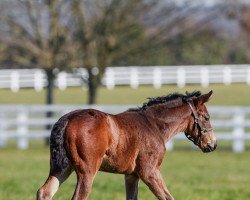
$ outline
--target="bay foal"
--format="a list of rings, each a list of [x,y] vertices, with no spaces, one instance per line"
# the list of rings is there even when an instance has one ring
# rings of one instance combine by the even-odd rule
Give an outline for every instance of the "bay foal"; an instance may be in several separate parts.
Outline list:
[[[202,95],[199,91],[184,95],[176,93],[161,97],[152,98],[140,108],[134,109],[115,115],[108,114],[94,109],[76,110],[61,117],[55,124],[52,130],[50,140],[50,171],[49,176],[45,183],[37,192],[37,199],[42,200],[46,200],[51,199],[56,192],[58,188],[68,177],[74,170],[77,175],[77,183],[74,194],[72,199],[79,200],[87,199],[95,176],[98,170],[106,172],[125,174],[126,194],[127,200],[136,200],[138,193],[138,183],[140,178],[146,184],[158,199],[163,200],[172,200],[173,198],[166,186],[160,172],[160,166],[162,162],[166,151],[164,144],[179,132],[184,132],[188,138],[194,142],[204,152],[210,152],[216,149],[216,139],[211,127],[209,115],[204,103],[207,102],[212,94],[212,91]]]

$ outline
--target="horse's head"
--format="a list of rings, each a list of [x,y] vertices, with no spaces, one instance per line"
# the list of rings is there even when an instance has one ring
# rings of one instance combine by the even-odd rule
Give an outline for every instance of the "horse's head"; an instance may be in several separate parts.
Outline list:
[[[209,114],[205,105],[206,102],[208,102],[212,94],[211,90],[209,93],[195,97],[186,100],[186,102],[189,106],[192,114],[191,114],[187,130],[186,129],[185,134],[189,140],[190,140],[196,145],[204,152],[211,152],[215,150],[217,146],[217,143],[215,135],[211,126]]]

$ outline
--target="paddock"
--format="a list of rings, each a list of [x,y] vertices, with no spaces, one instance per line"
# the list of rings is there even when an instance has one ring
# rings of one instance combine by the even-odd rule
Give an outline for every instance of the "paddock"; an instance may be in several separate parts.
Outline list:
[[[188,200],[197,200],[202,199],[207,200],[232,199],[248,199],[250,195],[249,186],[250,175],[248,166],[250,165],[249,152],[238,154],[233,154],[229,151],[216,151],[211,154],[205,154],[199,151],[182,150],[177,148],[167,154],[161,169],[164,179],[169,188],[176,199],[183,199],[183,195]],[[0,199],[7,200],[33,200],[37,189],[43,182],[46,175],[49,169],[49,150],[41,143],[36,141],[32,141],[29,149],[22,151],[16,149],[11,146],[0,151],[1,163],[0,172],[1,176],[0,187]],[[124,177],[121,175],[99,172],[96,177],[93,186],[89,199],[92,200],[103,200],[110,199],[125,200],[125,194]],[[76,182],[76,178],[73,173],[70,178],[64,183],[57,193],[54,199],[60,200],[71,199]],[[140,182],[139,187],[139,199],[156,199],[144,184]]]

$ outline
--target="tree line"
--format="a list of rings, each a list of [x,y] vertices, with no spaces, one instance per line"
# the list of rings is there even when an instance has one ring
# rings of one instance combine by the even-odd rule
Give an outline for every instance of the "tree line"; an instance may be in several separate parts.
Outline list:
[[[88,77],[81,77],[84,84],[88,85],[88,104],[96,104],[96,97],[106,66],[133,65],[172,65],[234,63],[248,63],[250,59],[249,43],[250,25],[250,4],[243,4],[238,1],[225,1],[211,7],[200,4],[185,3],[179,4],[172,0],[166,1],[142,0],[42,0],[1,0],[0,5],[0,59],[1,67],[8,68],[41,68],[45,70],[48,80],[46,101],[48,105],[53,103],[53,92],[56,73],[62,70],[71,70],[77,68],[87,68]]]

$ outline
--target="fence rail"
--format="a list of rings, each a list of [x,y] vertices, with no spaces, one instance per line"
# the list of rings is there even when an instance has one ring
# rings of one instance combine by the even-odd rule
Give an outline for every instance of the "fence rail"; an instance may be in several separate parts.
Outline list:
[[[25,149],[29,147],[29,141],[33,139],[44,139],[50,135],[50,131],[44,128],[55,123],[59,117],[68,112],[76,109],[93,108],[115,114],[127,110],[128,108],[135,107],[134,105],[112,105],[114,106],[106,105],[82,106],[78,105],[54,105],[50,106],[42,105],[0,105],[0,147],[4,148],[8,144],[8,140],[13,139],[17,141],[17,147],[21,149]],[[211,115],[212,123],[219,141],[230,141],[232,144],[232,148],[233,152],[241,152],[245,151],[245,143],[250,140],[250,132],[248,132],[250,127],[250,107],[224,107],[212,106],[208,108]],[[186,140],[184,134],[179,134],[166,144],[169,150],[173,149],[175,139],[176,140]],[[46,111],[51,111],[55,114],[50,118],[46,118]]]
[[[234,83],[245,83],[250,85],[250,65],[198,65],[196,66],[156,66],[140,67],[136,66],[124,67],[108,67],[106,70],[101,83],[109,89],[113,89],[115,86],[122,85],[129,85],[133,88],[136,88],[140,85],[152,85],[156,88],[160,88],[162,85],[171,84],[175,84],[182,88],[187,84],[199,84],[206,88],[209,84],[218,83],[228,85]],[[19,69],[11,70],[0,70],[0,88],[9,88],[14,92],[18,91],[21,88],[33,88],[37,91],[41,91],[48,83],[46,75],[44,71],[40,69]],[[63,90],[68,87],[77,86],[84,86],[85,82],[82,80],[88,77],[86,69],[82,68],[74,70],[72,73],[66,72],[59,72],[56,77],[55,84],[59,89]]]

